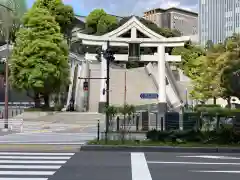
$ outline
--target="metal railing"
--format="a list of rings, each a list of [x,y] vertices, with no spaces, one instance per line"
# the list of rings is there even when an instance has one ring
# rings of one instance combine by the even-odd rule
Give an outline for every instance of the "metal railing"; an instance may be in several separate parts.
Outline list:
[[[8,129],[12,131],[23,132],[23,119],[13,119],[9,118],[8,121]],[[1,119],[0,122],[0,128],[3,129],[5,124],[5,119]]]

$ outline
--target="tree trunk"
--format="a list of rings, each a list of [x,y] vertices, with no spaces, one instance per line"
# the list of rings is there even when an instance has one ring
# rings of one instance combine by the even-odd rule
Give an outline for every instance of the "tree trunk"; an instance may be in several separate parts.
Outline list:
[[[213,104],[216,105],[217,104],[216,100],[217,102],[217,98],[215,96],[213,99]]]
[[[230,110],[231,108],[231,97],[228,97],[227,100],[227,106]]]
[[[40,95],[39,93],[35,93],[34,99],[35,107],[36,108],[40,108],[41,104]]]
[[[43,98],[44,96],[44,101],[45,107],[49,107],[49,94],[44,94]]]

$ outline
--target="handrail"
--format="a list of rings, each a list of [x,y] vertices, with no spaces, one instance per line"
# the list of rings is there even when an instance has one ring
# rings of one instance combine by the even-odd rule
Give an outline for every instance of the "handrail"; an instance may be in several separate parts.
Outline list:
[[[150,63],[146,66],[145,65],[145,70],[149,77],[150,75],[152,79],[154,84],[155,84],[156,89],[158,92],[158,87],[159,89],[158,84],[158,83],[156,79],[152,73],[154,73],[153,67],[152,63]],[[171,109],[172,109],[172,104],[168,96],[166,97],[168,108]],[[153,72],[149,72],[148,68],[150,67],[146,67],[150,65],[151,67],[151,71]]]

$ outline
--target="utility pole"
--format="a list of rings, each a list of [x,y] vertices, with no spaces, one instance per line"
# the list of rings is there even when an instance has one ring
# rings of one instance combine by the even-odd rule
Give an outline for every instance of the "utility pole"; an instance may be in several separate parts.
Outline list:
[[[10,51],[10,33],[9,22],[4,22],[7,24],[6,29],[6,43],[7,53],[5,61],[5,99],[4,114],[4,118],[5,120],[4,125],[4,129],[8,130],[8,100],[9,84],[9,80],[8,76],[9,76],[8,70],[9,62],[8,62]],[[10,8],[4,5],[0,4],[0,6],[1,6],[6,9],[9,14],[10,17],[10,13],[14,11]]]
[[[108,109],[109,108],[110,94],[109,95],[110,87],[110,62],[111,58],[110,60],[110,55],[107,51],[109,50],[109,40],[107,43],[107,50],[105,51],[105,55],[107,66],[107,72],[106,87],[106,109]],[[108,138],[109,124],[109,115],[107,110],[106,112],[106,131],[105,138],[106,142]]]
[[[98,49],[97,50],[97,55],[96,57],[100,63],[102,60],[101,58],[103,54],[104,59],[106,59],[107,70],[106,75],[106,90],[104,91],[106,94],[106,103],[105,105],[106,109],[108,109],[110,100],[110,68],[110,63],[114,61],[115,59],[114,54],[110,47],[110,43],[111,42],[107,41],[107,46],[106,50]],[[105,137],[105,141],[106,143],[108,138],[109,124],[109,115],[107,110],[106,112],[106,123]],[[101,77],[100,79],[102,79]]]
[[[126,82],[127,84],[127,76],[126,78],[127,74],[127,70],[125,68],[124,77],[124,105],[128,104],[127,103],[127,87]]]

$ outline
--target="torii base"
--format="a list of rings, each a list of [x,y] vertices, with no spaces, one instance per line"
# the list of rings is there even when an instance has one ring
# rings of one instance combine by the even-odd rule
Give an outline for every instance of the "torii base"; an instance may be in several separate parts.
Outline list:
[[[99,102],[98,105],[98,113],[105,113],[106,102]]]
[[[167,108],[167,103],[158,103],[158,114],[157,118],[158,116],[157,120],[161,125],[160,124],[162,132],[164,129],[165,131],[165,115],[168,109]]]

